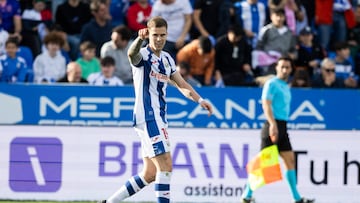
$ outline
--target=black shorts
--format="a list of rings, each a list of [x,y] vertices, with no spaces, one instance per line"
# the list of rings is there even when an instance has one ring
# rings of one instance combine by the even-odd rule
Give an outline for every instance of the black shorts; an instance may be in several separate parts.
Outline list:
[[[287,123],[286,121],[276,120],[276,122],[278,129],[278,139],[277,143],[276,143],[280,152],[283,151],[292,151],[292,148],[287,131]],[[269,123],[270,122],[266,121],[261,131],[261,149],[263,149],[266,147],[273,145],[273,144],[269,136]]]

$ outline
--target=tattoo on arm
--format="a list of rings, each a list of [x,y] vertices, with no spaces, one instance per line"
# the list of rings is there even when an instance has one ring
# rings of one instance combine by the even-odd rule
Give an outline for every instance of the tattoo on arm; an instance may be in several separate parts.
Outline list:
[[[132,64],[137,64],[141,61],[142,57],[140,53],[140,50],[142,46],[143,41],[140,37],[136,38],[129,48],[128,53],[129,59]]]

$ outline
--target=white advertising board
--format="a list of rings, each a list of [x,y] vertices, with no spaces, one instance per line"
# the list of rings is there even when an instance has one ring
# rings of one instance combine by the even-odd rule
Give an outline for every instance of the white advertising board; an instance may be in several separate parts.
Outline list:
[[[139,140],[132,128],[98,127],[8,126],[0,126],[0,199],[63,200],[98,200],[106,198],[118,189],[129,177],[140,172],[142,168],[140,146]],[[200,129],[170,128],[168,132],[171,140],[173,163],[174,162],[171,190],[171,195],[174,202],[239,202],[247,176],[245,168],[246,163],[259,152],[260,130]],[[290,137],[297,156],[298,189],[303,196],[316,198],[316,203],[359,203],[360,181],[360,131],[290,131]],[[255,191],[254,196],[258,203],[271,202],[279,203],[292,201],[285,178],[284,181],[269,184]],[[155,201],[153,185],[150,185],[142,191],[127,200],[135,202],[146,201]]]

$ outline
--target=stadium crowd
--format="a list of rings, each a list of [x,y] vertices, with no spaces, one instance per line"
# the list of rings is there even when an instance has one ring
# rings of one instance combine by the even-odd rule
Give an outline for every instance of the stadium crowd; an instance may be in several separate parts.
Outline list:
[[[161,16],[168,21],[168,39],[164,48],[175,58],[180,72],[189,83],[197,87],[206,86],[222,87],[231,86],[262,86],[265,80],[275,75],[274,63],[282,56],[290,56],[296,65],[288,84],[294,87],[341,88],[359,88],[360,62],[360,0],[52,0],[0,0],[0,82],[11,83],[25,82],[30,83],[77,83],[93,85],[132,85],[131,67],[127,57],[127,51],[138,30],[145,27],[148,19],[153,16]]]

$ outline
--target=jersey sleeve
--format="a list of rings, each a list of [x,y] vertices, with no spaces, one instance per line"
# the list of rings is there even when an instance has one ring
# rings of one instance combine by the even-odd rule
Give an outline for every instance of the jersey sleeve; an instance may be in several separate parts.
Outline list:
[[[262,92],[261,100],[271,100],[273,99],[272,84],[270,81],[268,81],[264,84]]]

